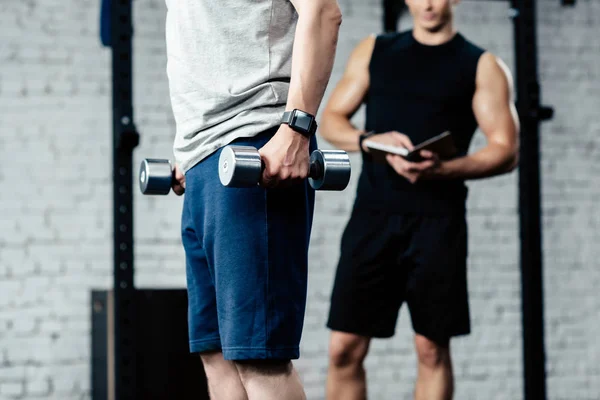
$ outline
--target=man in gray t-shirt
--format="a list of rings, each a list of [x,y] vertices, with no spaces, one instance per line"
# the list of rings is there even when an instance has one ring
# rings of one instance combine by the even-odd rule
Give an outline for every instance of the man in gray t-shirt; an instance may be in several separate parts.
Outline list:
[[[176,123],[174,150],[176,164],[173,190],[180,195],[185,192],[182,220],[182,240],[186,255],[190,351],[200,353],[208,379],[212,399],[305,399],[301,383],[289,360],[298,358],[306,301],[308,247],[314,206],[314,193],[307,183],[309,151],[316,147],[314,119],[330,77],[342,15],[336,0],[166,0],[168,11],[166,21],[167,69],[172,107]],[[223,147],[231,143],[258,147],[265,166],[260,187],[236,189],[222,187],[218,178],[217,160]],[[285,112],[294,110],[310,123],[310,130],[282,120]]]

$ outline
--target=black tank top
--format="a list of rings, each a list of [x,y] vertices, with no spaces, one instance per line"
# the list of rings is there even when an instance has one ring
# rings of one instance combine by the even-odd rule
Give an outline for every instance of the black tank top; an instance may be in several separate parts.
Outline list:
[[[376,39],[369,68],[370,85],[366,98],[366,130],[382,133],[394,130],[406,134],[416,144],[449,130],[459,150],[458,157],[466,154],[477,125],[472,106],[478,61],[484,50],[471,43],[458,33],[449,42],[434,46],[424,45],[415,40],[411,31],[379,35]],[[467,190],[463,180],[425,180],[412,184],[398,174],[388,164],[374,162],[368,154],[363,154],[363,168],[359,180],[355,205],[365,208],[383,209],[403,213],[449,213],[464,212]]]

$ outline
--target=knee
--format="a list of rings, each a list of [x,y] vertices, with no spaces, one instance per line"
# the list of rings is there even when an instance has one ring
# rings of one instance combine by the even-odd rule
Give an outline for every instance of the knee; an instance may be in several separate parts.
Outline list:
[[[329,350],[329,357],[330,365],[337,368],[352,367],[360,367],[362,364],[368,352],[369,339],[355,335],[338,333],[334,333],[331,338]]]
[[[211,370],[215,369],[216,370],[222,369],[226,363],[221,352],[208,352],[204,353],[201,353],[200,356],[203,366],[205,370],[207,369]]]
[[[437,343],[418,334],[415,339],[416,350],[419,362],[423,366],[430,368],[436,368],[446,364],[449,358],[449,347],[448,343]]]
[[[209,353],[201,353],[200,356],[206,376],[211,382],[215,379],[222,380],[237,376],[237,371],[231,362],[224,359],[221,352],[211,352]]]

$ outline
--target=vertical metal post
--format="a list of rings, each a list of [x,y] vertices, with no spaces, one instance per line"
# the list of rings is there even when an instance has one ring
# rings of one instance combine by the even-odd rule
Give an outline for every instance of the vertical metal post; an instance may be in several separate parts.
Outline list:
[[[519,193],[520,235],[521,240],[520,255],[521,267],[522,303],[524,398],[528,400],[546,400],[545,350],[543,290],[541,215],[539,130],[540,121],[552,118],[553,109],[540,106],[540,86],[538,81],[535,0],[512,0],[512,11],[514,26],[517,107],[521,123],[520,146]]]
[[[132,153],[140,138],[133,123],[132,68],[132,7],[131,0],[111,0],[112,83],[113,129],[113,169],[114,243],[114,278],[113,282],[114,298],[114,363],[111,374],[114,380],[114,399],[119,400],[135,399],[136,391],[135,373],[136,369],[135,362],[135,319],[133,239],[133,194]]]
[[[397,31],[398,25],[398,21],[405,9],[405,4],[403,0],[383,0],[383,26],[384,32],[392,32]]]
[[[397,22],[395,10],[395,6],[394,4],[396,0],[383,0],[383,26],[384,32],[392,32],[396,31],[397,27]]]

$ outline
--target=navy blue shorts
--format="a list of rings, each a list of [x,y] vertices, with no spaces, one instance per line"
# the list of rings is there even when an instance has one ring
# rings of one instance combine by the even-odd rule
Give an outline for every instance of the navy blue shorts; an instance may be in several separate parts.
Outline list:
[[[259,187],[235,189],[222,186],[218,176],[219,149],[186,172],[186,189],[182,217],[182,240],[186,255],[187,288],[189,301],[188,316],[190,352],[222,351],[226,360],[260,359],[297,359],[305,312],[307,285],[307,260],[314,205],[314,192],[307,180],[291,187],[269,190]],[[260,148],[272,137],[277,129],[272,129],[253,138],[239,139],[232,143]],[[314,137],[311,143],[311,151],[317,147]]]

